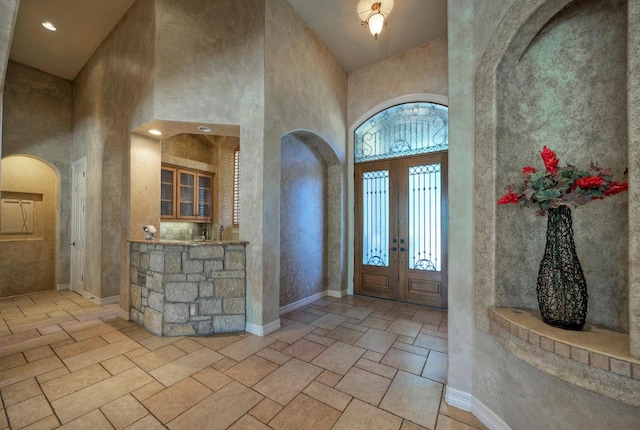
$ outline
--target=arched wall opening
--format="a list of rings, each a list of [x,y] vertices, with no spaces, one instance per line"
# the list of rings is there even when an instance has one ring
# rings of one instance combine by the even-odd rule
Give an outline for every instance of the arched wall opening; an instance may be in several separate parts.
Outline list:
[[[342,169],[338,158],[328,143],[314,133],[298,130],[283,135],[281,139],[280,223],[280,281],[279,302],[281,314],[294,309],[309,301],[326,295],[340,296],[342,289],[343,258],[342,231]]]
[[[24,155],[12,155],[2,159],[0,218],[0,297],[11,296],[55,289],[57,284],[57,271],[58,251],[59,175],[56,169],[48,163],[38,158]]]

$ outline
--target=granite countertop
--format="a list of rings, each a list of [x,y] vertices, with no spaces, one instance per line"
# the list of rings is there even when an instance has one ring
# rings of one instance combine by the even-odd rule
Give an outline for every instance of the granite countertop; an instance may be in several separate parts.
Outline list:
[[[233,240],[227,241],[197,240],[173,240],[159,239],[149,240],[134,238],[136,239],[129,239],[127,242],[152,244],[167,245],[195,246],[206,245],[246,245],[249,243],[246,241]]]

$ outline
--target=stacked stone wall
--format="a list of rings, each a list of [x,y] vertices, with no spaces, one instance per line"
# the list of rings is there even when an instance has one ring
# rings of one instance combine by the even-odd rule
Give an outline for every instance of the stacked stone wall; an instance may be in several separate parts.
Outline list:
[[[131,298],[130,319],[155,334],[162,336],[201,335],[244,331],[246,322],[245,275],[245,246],[234,244],[204,244],[186,245],[131,242]]]

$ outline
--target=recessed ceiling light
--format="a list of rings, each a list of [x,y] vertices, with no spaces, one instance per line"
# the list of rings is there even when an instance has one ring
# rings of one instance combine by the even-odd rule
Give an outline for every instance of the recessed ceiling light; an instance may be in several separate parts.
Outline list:
[[[48,30],[53,31],[57,31],[57,28],[52,23],[47,21],[42,23],[42,26]]]
[[[159,130],[155,129],[150,129],[149,132],[150,134],[158,136],[162,135],[162,134]]]
[[[198,129],[199,131],[204,132],[206,133],[211,132],[211,128],[206,126],[199,126]]]

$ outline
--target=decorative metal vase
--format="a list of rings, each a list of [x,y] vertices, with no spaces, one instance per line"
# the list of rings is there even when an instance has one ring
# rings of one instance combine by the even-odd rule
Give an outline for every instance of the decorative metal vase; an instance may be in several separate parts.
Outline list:
[[[571,209],[565,205],[558,208],[548,210],[548,220],[545,252],[540,265],[537,284],[537,296],[543,321],[549,325],[569,330],[582,330],[585,324],[588,305],[588,293],[585,277],[576,253],[573,237]]]

